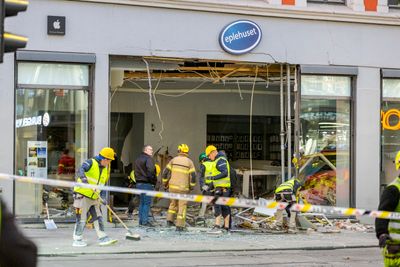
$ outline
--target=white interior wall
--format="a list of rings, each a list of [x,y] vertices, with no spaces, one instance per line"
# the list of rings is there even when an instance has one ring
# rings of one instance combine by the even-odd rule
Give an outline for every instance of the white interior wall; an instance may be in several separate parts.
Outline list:
[[[239,93],[213,93],[209,94],[201,93],[191,93],[178,98],[168,97],[157,95],[158,103],[164,125],[164,130],[162,133],[162,141],[159,135],[161,127],[154,101],[151,107],[148,94],[142,93],[130,93],[124,92],[115,94],[112,100],[111,112],[141,112],[145,113],[145,127],[144,143],[153,145],[156,150],[159,146],[169,147],[169,154],[175,154],[177,145],[184,143],[188,144],[190,148],[190,156],[196,164],[198,155],[204,151],[206,145],[207,123],[207,114],[244,115],[249,115],[250,109],[250,94],[243,94],[243,100],[240,99]],[[279,116],[279,95],[262,95],[258,94],[254,96],[253,109],[253,114],[258,115]],[[155,126],[155,132],[151,131],[151,126],[152,122]]]

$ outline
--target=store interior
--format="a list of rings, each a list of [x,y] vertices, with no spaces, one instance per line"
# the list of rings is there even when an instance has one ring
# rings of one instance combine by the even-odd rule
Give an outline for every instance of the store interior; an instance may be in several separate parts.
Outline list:
[[[127,183],[126,177],[132,168],[132,164],[141,151],[144,144],[151,144],[156,152],[154,159],[164,167],[168,158],[177,154],[177,146],[185,142],[190,148],[189,156],[198,168],[198,157],[204,150],[207,145],[213,144],[220,150],[224,150],[230,162],[239,173],[240,183],[238,193],[246,197],[269,197],[282,178],[280,134],[280,113],[281,67],[277,65],[260,64],[240,62],[225,62],[202,60],[126,57],[110,57],[111,94],[110,143],[115,149],[119,158],[113,166],[111,184],[121,186]],[[127,205],[128,196],[111,193],[115,207]],[[292,76],[290,86],[292,115],[294,116],[293,106],[294,100],[294,77]],[[282,70],[282,89],[287,90],[285,68]],[[251,168],[266,173],[250,176],[246,175]],[[287,172],[287,139],[285,139],[284,162]],[[292,133],[291,148],[294,154],[294,139]],[[193,191],[199,193],[199,187]]]

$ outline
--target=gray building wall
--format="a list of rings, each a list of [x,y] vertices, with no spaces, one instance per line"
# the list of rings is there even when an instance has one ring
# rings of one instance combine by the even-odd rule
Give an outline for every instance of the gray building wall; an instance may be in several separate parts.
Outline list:
[[[380,68],[370,68],[360,67],[357,82],[355,128],[355,169],[356,173],[355,182],[355,190],[356,188],[355,200],[358,208],[376,208],[379,201],[380,176],[380,124],[380,111],[381,107],[380,92]]]
[[[1,86],[0,93],[0,104],[1,108],[0,117],[0,123],[2,126],[2,130],[0,134],[0,173],[13,174],[14,166],[14,112],[14,58],[12,54],[7,54],[4,58],[3,64],[0,64],[0,82]],[[7,204],[9,208],[13,208],[13,196],[14,188],[13,181],[0,179],[0,187],[1,191],[0,195]]]
[[[94,85],[94,151],[108,143],[108,78],[109,72],[108,55],[159,56],[265,62],[287,62],[293,64],[316,64],[323,65],[356,66],[360,67],[360,72],[357,78],[356,155],[356,203],[358,207],[376,208],[379,194],[379,111],[380,101],[379,97],[380,83],[379,68],[400,68],[398,44],[400,40],[400,27],[379,25],[262,17],[228,14],[107,4],[98,4],[69,1],[34,0],[30,3],[28,11],[7,20],[5,28],[9,31],[29,36],[28,50],[79,52],[95,53],[97,57]],[[227,55],[220,47],[217,40],[220,31],[227,24],[235,20],[244,18],[252,20],[259,24],[263,32],[263,39],[258,47],[248,54],[240,56]],[[12,75],[13,65],[12,60],[6,60],[1,67],[0,80],[3,81],[0,103],[7,111],[7,115],[0,115],[1,122],[8,130],[2,132],[1,141],[7,158],[6,163],[0,163],[0,172],[12,173],[12,162],[13,126],[13,118],[8,114],[14,114],[13,107],[14,100]],[[47,36],[47,15],[67,16],[66,36]],[[377,111],[367,118],[363,116],[362,110],[371,112],[371,106]],[[366,147],[373,147],[374,156],[370,157],[365,153]],[[10,194],[7,189],[7,199]],[[368,155],[372,154],[368,149]]]
[[[161,124],[159,120],[155,105],[151,106],[149,102],[149,96],[145,93],[116,93],[112,100],[112,112],[132,112],[145,113],[144,122],[144,142],[153,145],[156,150],[159,146],[169,147],[169,154],[176,154],[177,146],[182,143],[188,144],[190,148],[190,156],[196,164],[198,156],[203,150],[207,143],[206,137],[207,133],[207,114],[242,115],[249,115],[250,111],[250,94],[243,94],[243,100],[240,99],[239,93],[230,93],[224,94],[220,93],[208,94],[191,93],[178,98],[158,95],[157,98],[162,120],[164,123],[164,130],[161,134],[163,139],[160,138]],[[279,95],[263,95],[257,94],[254,96],[253,115],[270,116],[279,116]],[[151,124],[155,124],[155,131],[151,131]]]

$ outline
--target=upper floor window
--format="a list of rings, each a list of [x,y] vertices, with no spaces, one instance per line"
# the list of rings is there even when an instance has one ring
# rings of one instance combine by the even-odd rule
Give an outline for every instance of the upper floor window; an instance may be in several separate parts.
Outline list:
[[[307,2],[314,3],[319,3],[334,4],[346,4],[346,0],[307,0]]]
[[[388,0],[388,6],[399,6],[400,4],[400,0]]]

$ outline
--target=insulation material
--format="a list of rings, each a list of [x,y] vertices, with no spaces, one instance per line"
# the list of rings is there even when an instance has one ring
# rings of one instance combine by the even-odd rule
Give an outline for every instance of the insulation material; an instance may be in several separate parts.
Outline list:
[[[303,189],[300,193],[303,200],[307,203],[315,205],[327,205],[336,206],[336,171],[329,170],[331,171],[322,171],[315,174],[307,177],[303,187],[301,188]]]

